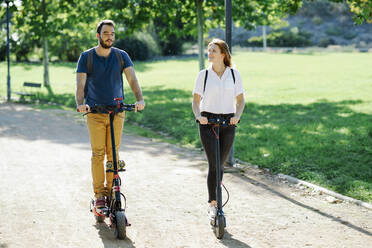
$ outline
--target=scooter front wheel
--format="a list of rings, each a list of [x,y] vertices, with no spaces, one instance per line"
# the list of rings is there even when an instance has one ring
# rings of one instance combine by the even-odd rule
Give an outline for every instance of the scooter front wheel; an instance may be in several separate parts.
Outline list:
[[[121,240],[126,238],[126,230],[127,222],[124,211],[119,211],[115,213],[115,235],[117,239],[121,239]]]
[[[222,239],[224,235],[225,221],[225,217],[222,215],[220,215],[216,217],[216,222],[214,227],[215,229],[215,234],[218,239]]]

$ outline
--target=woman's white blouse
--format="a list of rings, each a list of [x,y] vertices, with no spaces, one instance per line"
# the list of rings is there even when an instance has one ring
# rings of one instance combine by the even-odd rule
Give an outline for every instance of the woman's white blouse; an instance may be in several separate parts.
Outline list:
[[[236,112],[236,97],[241,94],[245,95],[240,74],[237,70],[233,69],[235,78],[235,85],[233,79],[230,66],[226,68],[221,78],[216,74],[212,68],[212,66],[204,70],[200,71],[196,79],[196,82],[193,94],[197,94],[201,96],[200,111],[202,112],[204,111],[217,114],[227,114]],[[203,94],[205,74],[206,76],[206,70],[208,70],[208,75],[205,90]]]

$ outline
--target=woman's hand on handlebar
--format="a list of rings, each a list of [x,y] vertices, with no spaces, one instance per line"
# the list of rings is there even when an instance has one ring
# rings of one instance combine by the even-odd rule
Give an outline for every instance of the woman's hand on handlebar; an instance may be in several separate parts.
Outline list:
[[[241,119],[235,116],[233,117],[231,117],[230,120],[230,125],[236,125],[239,121]]]
[[[145,106],[145,104],[144,100],[140,100],[139,102],[138,100],[135,104],[135,108],[134,110],[135,112],[144,110]]]
[[[202,125],[204,125],[208,124],[208,119],[207,118],[203,116],[200,116],[195,119]]]
[[[90,112],[90,108],[89,105],[85,104],[81,104],[83,105],[78,105],[76,108],[77,112],[83,113]]]

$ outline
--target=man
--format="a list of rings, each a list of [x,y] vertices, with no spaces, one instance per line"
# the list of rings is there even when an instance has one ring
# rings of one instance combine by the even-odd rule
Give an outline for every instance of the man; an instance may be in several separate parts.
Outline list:
[[[98,23],[96,36],[98,40],[97,46],[82,53],[79,59],[77,67],[76,101],[77,109],[80,113],[90,112],[90,107],[96,105],[117,105],[115,98],[124,98],[122,73],[123,71],[129,84],[137,100],[135,104],[135,111],[144,109],[145,105],[140,87],[133,68],[133,64],[127,53],[121,50],[112,47],[115,39],[115,25],[113,21],[109,20],[105,20]],[[87,124],[89,132],[92,151],[92,156],[91,161],[94,193],[96,198],[95,207],[100,208],[105,206],[105,196],[108,196],[112,186],[113,172],[105,173],[104,163],[105,155],[107,156],[107,165],[113,162],[109,122],[109,115],[100,113],[87,114]],[[117,158],[120,144],[124,120],[124,112],[115,115],[114,123],[116,150]],[[105,185],[105,176],[106,178],[106,188]]]

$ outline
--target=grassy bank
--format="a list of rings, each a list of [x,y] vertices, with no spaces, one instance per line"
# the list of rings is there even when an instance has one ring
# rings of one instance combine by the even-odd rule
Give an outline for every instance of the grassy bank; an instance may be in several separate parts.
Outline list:
[[[235,154],[238,158],[269,169],[276,173],[285,173],[326,187],[346,195],[372,203],[372,70],[372,54],[354,53],[285,54],[271,54],[242,52],[234,54],[234,62],[242,75],[246,92],[246,108],[236,134]],[[147,104],[147,110],[142,114],[128,114],[128,121],[168,135],[178,142],[200,147],[200,143],[191,108],[191,94],[198,69],[197,58],[134,63]],[[56,64],[51,66],[50,73],[54,96],[49,96],[44,88],[39,98],[74,107],[75,64]],[[12,87],[16,90],[20,90],[23,81],[42,82],[42,65],[16,64],[12,70]],[[127,102],[131,102],[135,99],[127,87]],[[5,63],[0,65],[0,74],[5,76]],[[1,96],[5,96],[5,87],[0,87]]]

